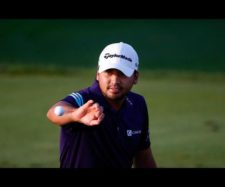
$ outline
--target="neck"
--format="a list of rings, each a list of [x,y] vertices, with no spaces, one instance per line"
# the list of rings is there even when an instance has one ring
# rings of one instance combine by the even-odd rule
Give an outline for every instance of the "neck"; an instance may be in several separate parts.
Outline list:
[[[113,100],[107,99],[108,103],[112,106],[113,109],[117,111],[120,110],[121,107],[124,101],[124,97],[123,99]]]

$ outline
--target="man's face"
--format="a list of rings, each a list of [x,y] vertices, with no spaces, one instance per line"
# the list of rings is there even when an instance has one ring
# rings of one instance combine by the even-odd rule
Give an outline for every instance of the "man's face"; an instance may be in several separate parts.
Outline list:
[[[138,79],[138,72],[136,72],[130,77],[125,76],[122,72],[116,69],[110,69],[99,73],[97,73],[96,78],[99,82],[100,88],[103,94],[106,98],[107,99],[111,101],[118,101],[123,100],[126,95],[131,89],[134,83],[135,84],[136,84]]]

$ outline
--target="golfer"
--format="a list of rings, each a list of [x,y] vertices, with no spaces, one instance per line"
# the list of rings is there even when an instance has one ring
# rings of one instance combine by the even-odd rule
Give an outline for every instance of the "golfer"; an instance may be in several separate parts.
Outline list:
[[[138,70],[139,62],[138,54],[132,46],[123,42],[109,44],[105,47],[99,56],[97,73],[93,84],[88,87],[69,94],[51,106],[47,113],[47,118],[53,123],[61,127],[60,144],[60,168],[153,168],[157,167],[151,148],[148,111],[146,102],[143,96],[131,91],[132,87],[138,82],[139,72]],[[64,113],[58,116],[54,111],[56,106],[62,106]]]

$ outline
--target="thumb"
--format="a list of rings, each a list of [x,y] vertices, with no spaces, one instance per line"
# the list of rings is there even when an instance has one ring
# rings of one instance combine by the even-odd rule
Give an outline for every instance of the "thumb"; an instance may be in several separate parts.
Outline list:
[[[84,109],[86,109],[92,106],[94,102],[93,100],[89,100],[82,106],[80,106]]]

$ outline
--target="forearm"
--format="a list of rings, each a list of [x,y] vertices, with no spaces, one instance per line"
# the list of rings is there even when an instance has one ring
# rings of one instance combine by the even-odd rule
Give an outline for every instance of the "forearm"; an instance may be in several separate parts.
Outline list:
[[[83,105],[78,108],[75,108],[68,103],[64,102],[59,102],[52,106],[47,113],[47,118],[53,123],[59,125],[63,125],[67,124],[71,122],[78,122],[88,126],[99,125],[102,120],[103,120],[104,116],[103,109],[98,103],[94,103],[94,101],[93,100],[89,100]],[[57,106],[59,106],[63,107],[64,111],[64,113],[63,114],[58,116],[54,111]]]
[[[57,125],[63,125],[67,124],[71,122],[75,122],[79,120],[76,117],[76,111],[75,113],[76,108],[73,107],[68,104],[67,104],[63,102],[58,102],[60,103],[57,103],[53,106],[51,107],[47,113],[47,118],[53,123]],[[62,106],[64,110],[64,111],[63,115],[57,116],[59,115],[56,115],[54,111],[57,106]]]
[[[141,151],[138,152],[134,159],[134,168],[156,168],[157,166],[157,165],[154,158],[152,153],[151,148],[148,148],[148,149]]]

